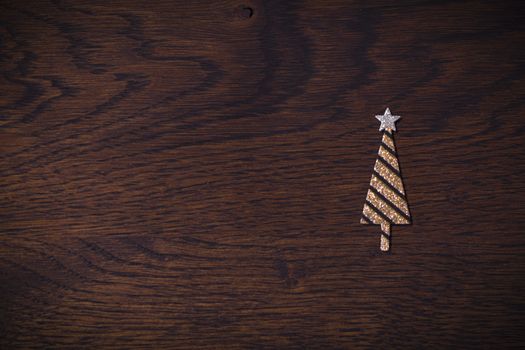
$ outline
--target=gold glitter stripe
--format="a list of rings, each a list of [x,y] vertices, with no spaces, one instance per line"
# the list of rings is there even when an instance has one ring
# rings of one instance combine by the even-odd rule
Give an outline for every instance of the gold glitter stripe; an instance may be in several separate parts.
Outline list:
[[[386,198],[393,203],[406,214],[410,216],[408,205],[405,199],[401,197],[386,185],[378,178],[374,174],[369,184],[378,191],[382,195]]]
[[[361,223],[366,224],[373,224],[373,222],[372,222],[364,215],[362,215],[361,218]]]
[[[378,160],[377,159],[374,168],[375,172],[376,171],[395,188],[400,192],[403,194],[405,194],[402,182],[400,178],[383,164]]]
[[[408,220],[395,211],[392,207],[381,199],[376,194],[369,190],[367,196],[367,200],[371,203],[390,219],[394,224],[409,224]]]
[[[385,149],[383,145],[381,145],[378,152],[380,156],[384,159],[391,165],[396,169],[399,171],[399,166],[397,158],[395,157],[389,152]]]
[[[363,210],[363,215],[364,215],[371,221],[375,224],[381,224],[382,222],[386,222],[386,220],[385,220],[378,214],[366,204],[365,203]]]
[[[386,179],[382,178],[380,174],[377,173],[377,171],[375,171],[371,174],[386,187],[397,195],[401,197],[406,200],[403,193],[399,192],[393,185],[389,184],[389,183]]]
[[[388,146],[391,150],[395,152],[396,151],[395,146],[393,139],[388,136],[389,135],[383,134],[382,142]]]

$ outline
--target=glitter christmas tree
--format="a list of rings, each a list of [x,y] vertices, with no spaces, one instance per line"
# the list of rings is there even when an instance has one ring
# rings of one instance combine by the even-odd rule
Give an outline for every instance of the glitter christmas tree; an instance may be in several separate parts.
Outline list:
[[[392,115],[388,107],[383,115],[377,115],[376,118],[382,123],[378,131],[383,131],[382,141],[378,153],[366,198],[361,219],[361,224],[369,224],[380,225],[382,231],[381,236],[380,247],[382,251],[390,251],[391,229],[391,225],[403,225],[410,224],[410,214],[401,175],[393,136],[393,132],[396,131],[395,122],[401,117]]]

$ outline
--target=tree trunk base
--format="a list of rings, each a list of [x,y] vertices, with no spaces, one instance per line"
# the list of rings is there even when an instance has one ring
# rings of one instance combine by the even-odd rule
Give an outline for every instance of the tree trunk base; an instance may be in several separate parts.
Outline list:
[[[381,228],[383,232],[381,235],[380,247],[381,251],[385,251],[386,252],[390,250],[390,230],[391,226],[390,223],[381,223]]]

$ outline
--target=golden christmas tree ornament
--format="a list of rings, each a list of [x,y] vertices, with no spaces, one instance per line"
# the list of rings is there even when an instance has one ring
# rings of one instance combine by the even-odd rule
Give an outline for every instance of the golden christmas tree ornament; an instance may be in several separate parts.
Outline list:
[[[393,134],[396,130],[395,123],[400,117],[391,114],[388,107],[383,115],[376,115],[376,117],[381,123],[379,131],[383,131],[382,141],[378,153],[366,198],[361,219],[361,224],[369,224],[380,225],[382,231],[381,235],[380,248],[383,251],[389,251],[391,238],[391,225],[405,225],[410,224],[411,218],[406,197],[401,175]]]

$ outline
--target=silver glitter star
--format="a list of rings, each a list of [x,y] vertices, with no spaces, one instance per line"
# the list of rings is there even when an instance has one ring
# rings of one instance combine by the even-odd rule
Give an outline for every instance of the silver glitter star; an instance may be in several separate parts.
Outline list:
[[[388,107],[386,109],[383,115],[377,115],[375,116],[381,123],[379,130],[380,131],[387,129],[392,129],[390,130],[396,131],[395,122],[401,118],[400,116],[396,116],[391,114],[391,113]]]

